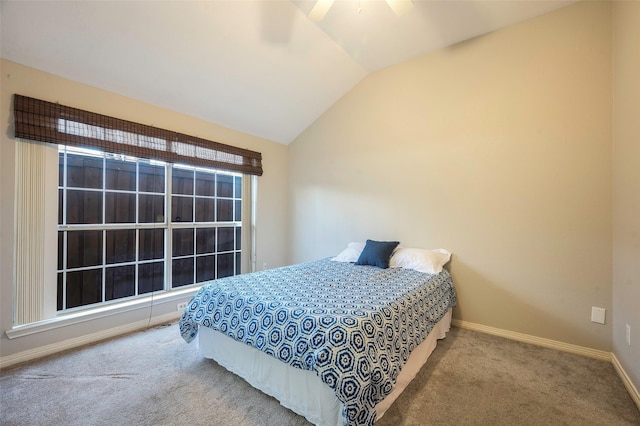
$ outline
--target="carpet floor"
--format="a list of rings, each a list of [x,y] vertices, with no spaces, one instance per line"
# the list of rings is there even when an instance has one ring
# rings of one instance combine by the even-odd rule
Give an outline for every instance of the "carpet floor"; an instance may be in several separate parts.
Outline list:
[[[176,425],[305,426],[309,424],[304,418],[279,405],[278,401],[256,390],[215,362],[201,357],[195,344],[186,344],[179,335],[177,324],[172,323],[5,369],[0,375],[0,425]],[[405,425],[640,425],[640,413],[610,363],[552,350],[453,327],[446,338],[440,341],[431,358],[404,392],[376,425],[380,426]]]

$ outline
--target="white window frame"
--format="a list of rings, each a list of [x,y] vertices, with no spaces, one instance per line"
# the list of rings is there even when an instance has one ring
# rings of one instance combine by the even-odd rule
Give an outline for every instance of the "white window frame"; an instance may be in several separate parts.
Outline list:
[[[56,310],[57,300],[57,239],[58,211],[57,207],[58,193],[58,147],[54,145],[16,139],[17,144],[25,144],[45,158],[42,172],[37,174],[37,186],[43,188],[41,198],[38,204],[41,208],[43,222],[47,225],[42,238],[38,239],[39,248],[43,255],[44,302],[42,302],[40,317],[21,324],[16,322],[15,315],[17,294],[16,287],[20,284],[14,280],[14,323],[10,330],[6,330],[6,334],[9,339],[19,338],[93,320],[114,316],[150,307],[149,320],[150,322],[154,304],[164,304],[188,300],[202,285],[198,284],[181,287],[168,291],[154,292],[131,299],[120,300],[99,306],[89,305],[76,311],[61,313]],[[255,271],[257,189],[258,179],[253,175],[242,174],[242,228],[241,273],[251,272]],[[165,212],[170,210],[170,197],[165,197]],[[16,178],[17,192],[23,191],[22,183]],[[169,268],[169,273],[165,275],[165,280],[170,280],[170,266],[165,261],[165,268]],[[36,167],[26,158],[24,166]],[[178,314],[162,314],[165,319]],[[23,236],[17,230],[16,241]],[[165,240],[165,244],[170,244],[170,234]],[[33,174],[26,170],[23,174],[29,176]]]
[[[195,181],[192,197],[192,220],[187,222],[174,222],[171,217],[171,201],[174,194],[172,190],[172,172],[175,167],[195,172],[211,173],[217,175],[226,175],[232,177],[234,184],[232,192],[233,209],[232,214],[235,220],[236,199],[242,200],[242,191],[239,198],[235,197],[235,181],[238,176],[244,185],[245,177],[240,173],[223,171],[206,168],[181,165],[174,165],[162,162],[151,162],[158,166],[164,167],[164,217],[162,222],[138,223],[138,195],[148,192],[141,192],[139,186],[139,168],[141,159],[110,154],[95,150],[86,150],[73,147],[66,147],[61,145],[58,153],[90,156],[100,159],[103,163],[103,181],[102,188],[90,189],[80,188],[84,190],[94,191],[101,194],[103,198],[101,215],[103,223],[97,224],[58,224],[57,230],[65,233],[76,230],[88,230],[102,231],[102,261],[100,265],[71,268],[66,268],[67,238],[63,238],[63,269],[55,271],[63,276],[63,285],[62,300],[66,301],[67,292],[66,277],[67,271],[75,272],[100,269],[102,276],[102,301],[73,307],[62,306],[57,315],[120,303],[126,301],[191,287],[200,287],[203,282],[197,282],[196,270],[197,258],[204,255],[196,253],[196,239],[194,234],[194,249],[192,255],[173,256],[173,229],[195,229],[210,228],[233,228],[233,263],[233,276],[240,269],[240,265],[236,266],[236,254],[238,250],[242,259],[242,251],[237,249],[235,228],[242,228],[242,221],[208,222],[196,222],[195,213],[196,209],[195,200],[199,197],[195,192]],[[139,229],[164,229],[164,279],[163,288],[159,290],[138,294],[138,275],[136,267],[134,295],[106,300],[105,288],[106,268],[113,267],[106,263],[106,232],[110,230],[136,230],[135,261],[117,263],[118,266],[135,265],[158,262],[160,260],[138,260],[139,240]],[[121,157],[136,163],[136,191],[119,191],[106,188],[106,172],[105,161],[112,158],[117,159]],[[105,223],[106,213],[106,192],[134,193],[136,197],[135,223]],[[175,258],[194,258],[194,283],[173,287],[172,263]],[[79,189],[68,186],[66,160],[62,184],[57,187],[65,191]],[[217,255],[222,254],[215,249],[208,254],[216,255],[215,275],[217,278]],[[67,203],[63,201],[62,217],[66,218]],[[214,202],[214,209],[218,198],[227,199],[227,197],[209,196]],[[148,193],[156,195],[161,193]]]

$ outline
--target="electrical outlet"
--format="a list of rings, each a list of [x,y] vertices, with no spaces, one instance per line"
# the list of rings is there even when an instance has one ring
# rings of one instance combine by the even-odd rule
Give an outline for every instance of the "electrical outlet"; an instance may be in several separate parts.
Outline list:
[[[182,303],[178,303],[177,306],[176,310],[179,311],[183,311],[188,306],[188,302],[180,302]]]
[[[593,307],[592,306],[591,321],[596,323],[605,324],[605,308]]]
[[[631,344],[631,328],[629,324],[626,324],[626,342],[629,347]]]

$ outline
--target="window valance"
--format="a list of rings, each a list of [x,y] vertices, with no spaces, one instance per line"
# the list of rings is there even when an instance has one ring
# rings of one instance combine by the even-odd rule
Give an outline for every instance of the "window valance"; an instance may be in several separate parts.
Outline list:
[[[135,156],[141,158],[161,160],[171,163],[179,163],[245,173],[259,176],[263,174],[261,153],[146,125],[95,113],[50,102],[14,94],[15,137],[43,142],[84,147],[94,147],[106,152]]]

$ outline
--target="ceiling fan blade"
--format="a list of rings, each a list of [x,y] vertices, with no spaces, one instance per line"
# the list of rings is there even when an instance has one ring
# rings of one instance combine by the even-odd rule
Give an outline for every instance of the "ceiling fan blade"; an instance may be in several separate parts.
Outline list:
[[[394,11],[397,16],[401,16],[405,14],[414,8],[414,4],[413,4],[412,0],[386,0],[386,1],[390,8]]]
[[[311,21],[318,22],[322,20],[325,16],[331,6],[334,2],[334,0],[318,0],[315,4],[309,14],[308,17]]]

